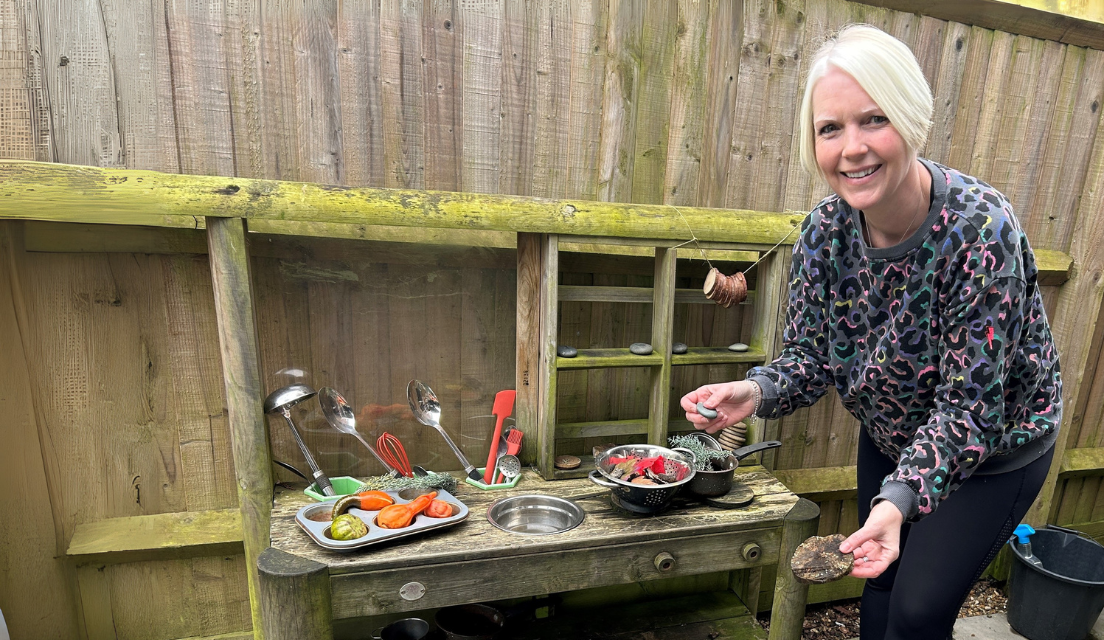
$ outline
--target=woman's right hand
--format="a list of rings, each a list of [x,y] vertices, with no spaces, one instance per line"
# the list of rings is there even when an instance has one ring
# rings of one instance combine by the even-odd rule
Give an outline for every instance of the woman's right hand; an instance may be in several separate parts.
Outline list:
[[[684,395],[679,405],[686,411],[686,417],[698,430],[704,430],[708,433],[715,433],[726,427],[737,423],[751,415],[754,408],[755,398],[754,382],[744,380],[717,384],[705,385]],[[719,413],[716,418],[709,420],[698,413],[695,406],[700,401],[706,408],[715,410]]]

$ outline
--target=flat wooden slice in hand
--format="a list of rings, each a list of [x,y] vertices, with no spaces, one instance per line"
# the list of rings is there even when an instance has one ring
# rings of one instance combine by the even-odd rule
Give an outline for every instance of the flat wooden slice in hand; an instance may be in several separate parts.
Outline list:
[[[839,546],[847,538],[842,533],[824,537],[810,537],[797,548],[791,561],[792,572],[798,581],[807,584],[822,584],[840,579],[850,573],[854,565],[854,555],[840,553]]]

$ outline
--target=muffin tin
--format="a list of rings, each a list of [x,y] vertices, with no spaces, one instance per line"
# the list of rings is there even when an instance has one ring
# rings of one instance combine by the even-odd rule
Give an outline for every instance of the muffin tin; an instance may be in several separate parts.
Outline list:
[[[436,499],[449,503],[453,508],[453,515],[443,518],[433,518],[420,513],[409,527],[398,529],[388,529],[380,527],[375,523],[379,511],[366,511],[355,508],[350,509],[346,512],[353,515],[364,521],[368,528],[368,533],[360,538],[345,541],[332,539],[329,534],[330,520],[320,521],[312,520],[311,516],[318,517],[320,513],[329,514],[333,509],[333,503],[329,502],[307,505],[296,512],[295,521],[316,544],[327,549],[343,551],[352,550],[430,530],[438,529],[454,525],[467,518],[469,510],[461,501],[446,491],[438,490]],[[395,499],[395,504],[406,504],[427,491],[405,489],[401,491],[385,491]]]

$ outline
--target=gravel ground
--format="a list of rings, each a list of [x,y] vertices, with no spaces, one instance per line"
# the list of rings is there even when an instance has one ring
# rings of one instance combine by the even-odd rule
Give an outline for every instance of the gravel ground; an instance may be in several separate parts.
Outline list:
[[[845,640],[859,637],[859,600],[853,600],[809,606],[804,622],[802,640]],[[959,613],[958,618],[992,614],[1006,611],[1006,599],[1001,588],[1003,584],[983,577],[972,589]],[[759,622],[764,628],[769,629],[769,612],[759,617]]]

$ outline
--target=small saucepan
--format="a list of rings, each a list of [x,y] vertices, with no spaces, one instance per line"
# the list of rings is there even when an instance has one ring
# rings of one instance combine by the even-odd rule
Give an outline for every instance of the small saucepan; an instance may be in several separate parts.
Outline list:
[[[696,472],[687,485],[688,490],[697,495],[707,497],[715,497],[725,495],[732,489],[734,473],[739,464],[739,460],[754,453],[781,446],[781,441],[766,441],[749,445],[733,450],[725,458],[710,459],[711,469]]]

